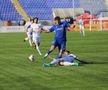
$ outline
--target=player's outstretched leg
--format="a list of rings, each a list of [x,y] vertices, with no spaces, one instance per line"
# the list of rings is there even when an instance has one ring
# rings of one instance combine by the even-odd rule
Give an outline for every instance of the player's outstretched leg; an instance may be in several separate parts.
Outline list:
[[[40,52],[39,44],[35,43],[35,47],[37,50],[40,56],[41,54],[42,56],[41,50]]]
[[[33,39],[29,38],[29,43],[32,48],[32,40]]]
[[[28,40],[28,37],[26,37],[25,39],[24,37],[24,42]]]
[[[49,48],[48,50],[46,54],[45,54],[43,58],[45,59],[56,47],[55,46],[51,46],[50,50]]]

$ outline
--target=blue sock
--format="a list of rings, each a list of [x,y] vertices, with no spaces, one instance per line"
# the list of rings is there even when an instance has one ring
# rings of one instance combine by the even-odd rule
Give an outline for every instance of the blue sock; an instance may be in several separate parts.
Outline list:
[[[56,59],[62,58],[60,57],[63,55],[59,54],[56,56]]]
[[[48,54],[48,55],[52,52],[49,48],[47,52]]]

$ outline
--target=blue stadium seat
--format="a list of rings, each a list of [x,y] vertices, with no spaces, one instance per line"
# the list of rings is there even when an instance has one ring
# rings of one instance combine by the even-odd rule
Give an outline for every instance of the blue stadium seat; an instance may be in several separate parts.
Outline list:
[[[22,5],[25,11],[26,11],[29,16],[34,17],[39,17],[39,19],[50,20],[53,18],[52,12],[52,8],[72,8],[73,7],[72,2],[74,0],[61,0],[63,1],[59,0],[19,0],[19,1],[21,5],[21,7]],[[79,0],[75,0],[75,7],[77,8],[81,7],[80,6]]]
[[[34,17],[39,17],[39,19],[50,20],[53,18],[52,11],[53,8],[73,8],[73,0],[19,0],[19,2],[29,16]],[[93,13],[91,14],[95,14],[100,11],[105,10],[106,10],[107,7],[106,6],[104,0],[74,0],[75,2],[75,8],[85,8],[83,9],[91,12]],[[22,18],[15,9],[12,3],[11,4],[11,0],[0,0],[0,18],[3,20],[21,20]]]
[[[22,18],[21,14],[20,16],[19,14],[14,7],[11,1],[12,0],[0,0],[0,19],[4,21],[10,20],[15,21],[23,19]]]

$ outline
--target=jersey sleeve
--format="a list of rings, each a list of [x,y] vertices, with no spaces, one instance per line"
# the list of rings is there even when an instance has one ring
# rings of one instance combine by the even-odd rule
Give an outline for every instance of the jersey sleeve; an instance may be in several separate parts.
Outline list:
[[[31,29],[33,29],[33,23],[31,26]]]
[[[48,30],[51,32],[53,32],[55,30],[55,26],[53,26]]]
[[[77,56],[73,54],[71,54],[68,56],[76,58]]]
[[[40,23],[39,26],[39,28],[42,28],[43,27]]]

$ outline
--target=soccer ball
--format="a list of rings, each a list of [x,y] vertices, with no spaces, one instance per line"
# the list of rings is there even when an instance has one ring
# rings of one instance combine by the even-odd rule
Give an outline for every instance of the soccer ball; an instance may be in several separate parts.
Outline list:
[[[36,61],[36,56],[33,54],[32,54],[27,58],[32,62]]]

